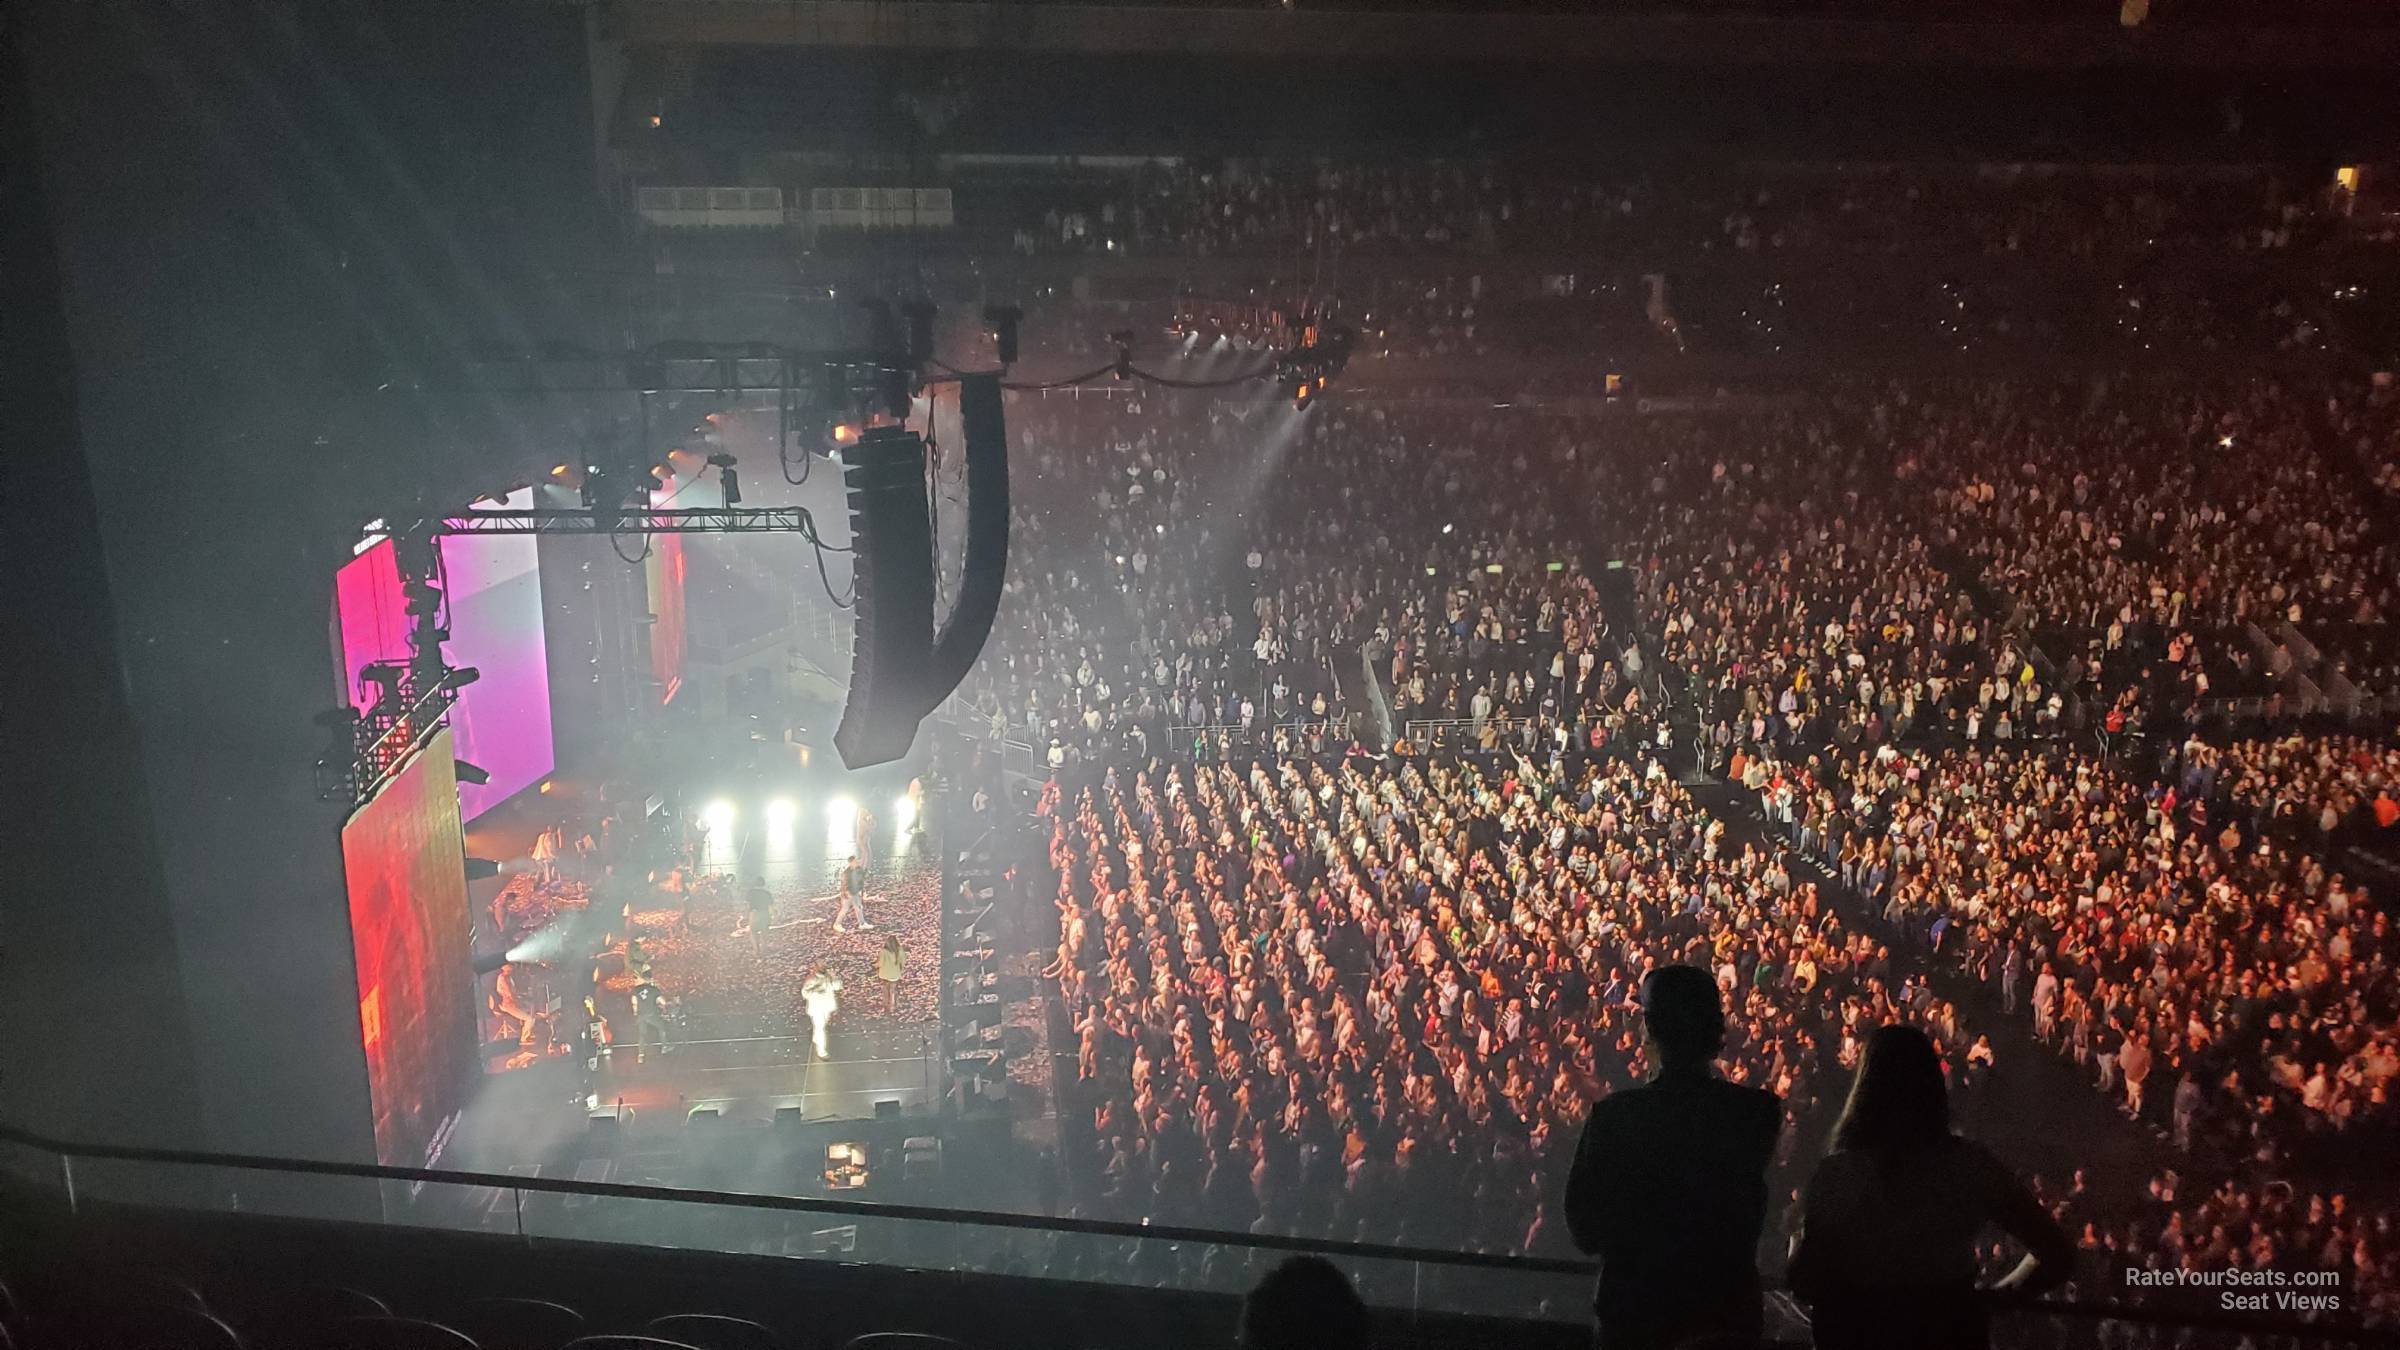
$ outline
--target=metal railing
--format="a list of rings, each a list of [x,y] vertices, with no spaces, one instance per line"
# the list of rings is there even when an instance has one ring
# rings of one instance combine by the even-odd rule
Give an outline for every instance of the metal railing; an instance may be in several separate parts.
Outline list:
[[[1403,724],[1402,737],[1413,747],[1451,748],[1463,742],[1471,745],[1478,741],[1485,726],[1494,729],[1504,744],[1521,744],[1522,729],[1536,722],[1535,718],[1492,715],[1482,718],[1414,719]]]
[[[562,1241],[886,1261],[908,1267],[1022,1275],[1025,1238],[1046,1243],[1053,1258],[1077,1239],[1108,1258],[1079,1268],[1089,1278],[1147,1283],[1180,1258],[1182,1287],[1244,1288],[1276,1256],[1313,1253],[1344,1267],[1376,1306],[1428,1313],[1463,1312],[1582,1321],[1593,1261],[1456,1250],[925,1205],[747,1193],[590,1179],[347,1163],[201,1151],[71,1143],[0,1124],[0,1176],[54,1191],[74,1215],[104,1209],[225,1211],[260,1217],[323,1218],[245,1204],[238,1189],[185,1183],[246,1176],[377,1183],[390,1226],[508,1233],[528,1243]],[[2180,1333],[2176,1344],[2199,1344],[2189,1333],[2221,1335],[2225,1344],[2400,1347],[2400,1330],[2266,1312],[2221,1312],[2093,1299],[2038,1298],[1989,1292],[1980,1296],[1996,1319],[2115,1324]],[[745,1216],[786,1222],[763,1230],[730,1221]],[[932,1240],[892,1242],[895,1232],[913,1228]],[[2058,1336],[2060,1344],[2090,1344],[2088,1331]],[[476,1203],[449,1207],[427,1202],[428,1194]],[[705,1220],[702,1225],[658,1221],[661,1213]],[[1232,1255],[1231,1261],[1189,1260],[1194,1252]],[[1770,1306],[1794,1313],[1789,1297],[1777,1294]]]

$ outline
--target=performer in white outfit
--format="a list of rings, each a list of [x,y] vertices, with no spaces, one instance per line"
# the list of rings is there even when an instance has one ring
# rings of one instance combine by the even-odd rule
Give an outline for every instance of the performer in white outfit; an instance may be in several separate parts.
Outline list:
[[[838,1009],[838,996],[843,986],[842,981],[827,968],[819,967],[811,972],[802,987],[804,1005],[812,1024],[812,1035],[815,1054],[821,1060],[829,1057],[827,1036],[830,1019]]]

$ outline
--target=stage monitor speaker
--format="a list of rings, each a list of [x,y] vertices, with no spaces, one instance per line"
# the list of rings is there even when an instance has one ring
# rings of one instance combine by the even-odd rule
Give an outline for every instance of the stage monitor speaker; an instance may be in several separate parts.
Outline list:
[[[775,1109],[773,1116],[774,1127],[779,1131],[797,1130],[806,1123],[805,1108],[798,1106],[782,1106]]]
[[[875,1118],[879,1120],[892,1120],[900,1118],[903,1113],[903,1104],[898,1098],[878,1099],[874,1105]]]
[[[961,380],[961,414],[966,445],[967,515],[962,573],[957,596],[936,640],[933,619],[935,565],[922,440],[902,428],[874,428],[844,455],[851,515],[855,604],[852,682],[834,741],[845,766],[856,769],[897,760],[906,754],[919,725],[963,680],[987,642],[1003,591],[1008,550],[1009,492],[1005,420],[998,377],[978,374]]]

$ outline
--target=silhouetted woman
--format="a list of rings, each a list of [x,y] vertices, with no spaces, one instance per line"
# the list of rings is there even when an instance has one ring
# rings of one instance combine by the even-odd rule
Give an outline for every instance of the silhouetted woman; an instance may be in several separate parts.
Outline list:
[[[1894,1025],[1879,1028],[1869,1040],[1830,1150],[1806,1186],[1801,1224],[1793,1239],[1789,1278],[1793,1292],[1812,1307],[1816,1345],[1825,1350],[1981,1350],[1989,1343],[1986,1320],[1976,1293],[1977,1235],[1990,1223],[2023,1243],[2029,1254],[1997,1288],[2039,1293],[2068,1279],[2075,1250],[2066,1234],[2010,1170],[1983,1148],[1951,1133],[1943,1069],[1929,1040],[1914,1028]]]

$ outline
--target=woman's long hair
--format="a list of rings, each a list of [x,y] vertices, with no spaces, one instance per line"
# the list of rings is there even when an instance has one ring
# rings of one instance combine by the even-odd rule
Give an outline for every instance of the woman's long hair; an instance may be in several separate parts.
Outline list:
[[[1833,1149],[1877,1151],[1925,1147],[1950,1135],[1946,1084],[1941,1063],[1929,1039],[1916,1028],[1896,1024],[1879,1027],[1869,1038],[1841,1117],[1833,1132]]]

